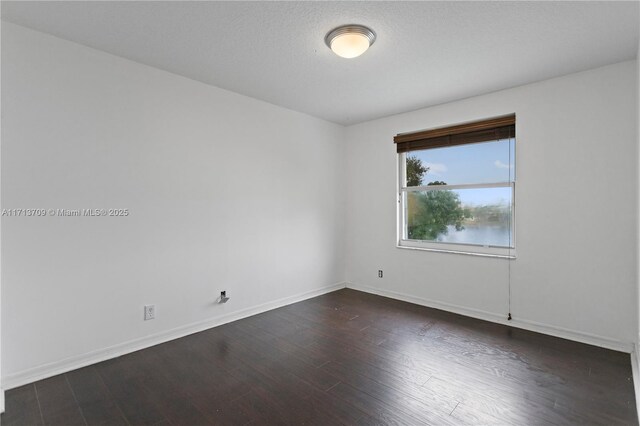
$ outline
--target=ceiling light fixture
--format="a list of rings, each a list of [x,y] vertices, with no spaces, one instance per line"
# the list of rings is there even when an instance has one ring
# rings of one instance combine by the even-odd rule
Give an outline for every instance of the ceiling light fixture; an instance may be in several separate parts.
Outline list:
[[[354,58],[363,54],[376,40],[376,34],[369,28],[359,25],[345,25],[331,30],[325,37],[325,42],[332,51],[339,56],[345,58]]]

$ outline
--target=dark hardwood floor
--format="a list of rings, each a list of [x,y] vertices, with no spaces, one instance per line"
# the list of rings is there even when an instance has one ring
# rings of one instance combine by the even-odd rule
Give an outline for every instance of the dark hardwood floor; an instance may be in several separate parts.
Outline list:
[[[1,419],[2,425],[236,425],[309,424],[316,425],[367,424],[422,425],[478,424],[515,425],[579,424],[637,424],[636,410],[629,355],[482,321],[364,293],[345,289],[202,332],[177,340],[11,390],[6,393],[6,412]]]

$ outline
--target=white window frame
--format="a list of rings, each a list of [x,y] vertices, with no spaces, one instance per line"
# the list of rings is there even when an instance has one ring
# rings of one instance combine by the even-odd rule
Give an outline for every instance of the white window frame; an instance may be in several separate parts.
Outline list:
[[[398,153],[398,185],[397,202],[398,206],[397,215],[397,247],[403,249],[421,250],[430,251],[490,257],[516,259],[516,240],[515,235],[516,209],[515,202],[516,198],[515,183],[515,174],[512,182],[504,182],[481,184],[437,185],[429,186],[425,185],[412,187],[403,186],[406,181],[406,157],[409,152]],[[419,240],[411,240],[406,238],[405,225],[407,219],[406,206],[404,194],[415,191],[422,191],[483,188],[495,188],[498,187],[511,187],[511,247],[507,247],[461,243],[453,243]]]

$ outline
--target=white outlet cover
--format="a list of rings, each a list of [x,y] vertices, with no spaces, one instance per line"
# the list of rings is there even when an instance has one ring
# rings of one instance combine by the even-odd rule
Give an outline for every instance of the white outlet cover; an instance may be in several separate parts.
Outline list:
[[[155,305],[147,305],[145,306],[144,307],[144,319],[145,321],[154,319],[155,317]]]

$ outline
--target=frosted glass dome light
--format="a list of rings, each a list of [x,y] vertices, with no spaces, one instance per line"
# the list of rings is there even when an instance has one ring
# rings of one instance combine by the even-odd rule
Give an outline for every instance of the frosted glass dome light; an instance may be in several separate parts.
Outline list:
[[[366,27],[358,25],[348,25],[340,27],[334,29],[327,34],[325,38],[325,42],[332,51],[339,56],[345,58],[354,58],[361,55],[375,42],[376,36],[372,30]]]

